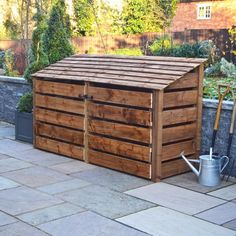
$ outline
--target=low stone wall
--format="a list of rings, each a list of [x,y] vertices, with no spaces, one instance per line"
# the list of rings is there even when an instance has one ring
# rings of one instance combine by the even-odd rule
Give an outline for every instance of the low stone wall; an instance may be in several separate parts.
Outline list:
[[[21,78],[12,77],[0,76],[0,121],[4,121],[6,122],[13,123],[14,125],[15,115],[15,109],[19,100],[22,95],[30,91],[31,89],[30,85],[27,83],[25,79]]]

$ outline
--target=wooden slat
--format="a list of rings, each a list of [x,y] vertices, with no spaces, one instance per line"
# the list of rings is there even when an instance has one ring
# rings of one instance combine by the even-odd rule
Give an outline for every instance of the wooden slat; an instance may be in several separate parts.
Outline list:
[[[59,125],[82,130],[84,129],[84,117],[76,115],[72,115],[60,112],[43,109],[39,108],[35,108],[35,118],[37,121],[41,121]]]
[[[183,159],[177,159],[179,160],[175,160],[162,163],[162,178],[166,178],[175,175],[182,174],[182,173],[190,171],[190,169]]]
[[[77,159],[82,160],[83,160],[83,148],[81,147],[66,143],[57,141],[50,139],[37,136],[36,137],[36,147],[40,149],[41,149],[58,154],[63,155]]]
[[[135,109],[122,107],[99,104],[91,103],[88,106],[88,115],[92,117],[94,117],[106,119],[123,122],[130,124],[135,124],[149,126],[151,125],[151,112],[149,111]]]
[[[197,118],[197,108],[195,107],[191,107],[187,108],[183,108],[179,109],[167,110],[163,111],[162,115],[163,119],[163,126],[172,125],[182,123],[195,121]]]
[[[137,127],[133,126],[115,123],[111,122],[96,120],[92,120],[90,119],[88,123],[88,128],[89,132],[105,135],[120,138],[136,141],[146,143],[151,143],[151,138],[150,136],[151,130],[148,128]]]
[[[123,158],[113,155],[95,151],[94,150],[90,150],[88,151],[89,161],[90,163],[95,164],[113,169],[138,176],[150,179],[150,164],[145,163],[133,160]]]
[[[88,89],[88,95],[93,96],[93,100],[111,103],[122,104],[126,105],[142,107],[147,108],[151,108],[152,102],[152,94],[150,93],[141,92],[137,91],[130,91],[115,89],[104,88],[94,87],[90,86]]]
[[[186,141],[173,144],[163,146],[162,151],[162,161],[165,161],[173,159],[180,157],[180,154],[183,150],[186,156],[187,155],[194,154],[195,152],[195,141],[193,140],[189,140],[191,141]]]
[[[53,97],[45,95],[36,94],[35,99],[35,105],[41,107],[58,110],[69,112],[77,114],[83,114],[84,112],[84,102],[76,100],[67,99],[58,97]]]
[[[50,137],[48,138],[57,139],[63,141],[69,142],[74,144],[83,145],[84,137],[84,132],[80,131],[73,130],[57,126],[53,125],[45,124],[46,123],[37,122],[36,125],[36,135]]]
[[[95,149],[121,156],[147,162],[150,162],[151,158],[151,148],[149,147],[134,144],[108,138],[95,136],[93,135],[89,135],[88,139],[89,143],[89,148],[91,149]]]
[[[192,123],[192,124],[177,126],[168,128],[164,128],[163,131],[163,144],[173,142],[186,139],[194,138],[196,133],[196,123]]]
[[[197,90],[192,90],[188,91],[172,92],[165,93],[164,96],[164,108],[168,108],[177,107],[196,104],[197,102],[197,98],[198,94]]]
[[[62,83],[47,81],[40,80],[36,80],[35,91],[39,93],[44,93],[56,95],[60,95],[70,97],[75,97],[77,98],[84,93],[84,86],[82,85],[74,84]]]
[[[172,83],[165,89],[166,91],[174,89],[192,88],[196,88],[198,85],[198,75],[195,71],[194,73],[189,73],[185,75],[180,79]]]

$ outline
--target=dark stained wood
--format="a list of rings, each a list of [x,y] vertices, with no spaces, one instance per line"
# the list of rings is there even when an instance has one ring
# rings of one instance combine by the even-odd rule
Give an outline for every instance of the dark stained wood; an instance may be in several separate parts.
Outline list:
[[[183,150],[186,156],[187,155],[194,154],[195,152],[195,140],[189,140],[191,141],[186,141],[173,144],[163,146],[162,151],[162,161],[165,161],[180,157],[180,154]]]
[[[152,102],[151,104],[152,98],[152,94],[150,93],[141,92],[137,91],[130,91],[115,89],[102,88],[98,87],[94,87],[90,86],[88,89],[88,94],[93,97],[93,100],[105,102],[135,106],[149,108],[151,108]]]
[[[195,107],[190,107],[188,108],[182,108],[178,109],[168,110],[163,111],[163,115],[162,113],[163,119],[163,126],[171,125],[188,122],[196,121],[197,117],[197,108]]]
[[[189,90],[191,91],[187,91],[173,92],[165,93],[164,98],[164,108],[181,107],[179,106],[193,105],[197,104],[197,100],[198,94],[197,90]]]
[[[85,117],[84,122],[85,131],[84,134],[84,161],[87,163],[89,163],[88,150],[88,106],[89,102],[88,99],[85,99],[84,110]],[[84,90],[84,94],[88,95],[88,86],[89,86],[88,82],[85,82]]]
[[[151,158],[151,148],[149,147],[139,145],[121,141],[117,140],[93,135],[89,135],[88,140],[90,149],[95,149],[121,156],[147,162],[150,162]]]
[[[70,157],[81,160],[83,159],[83,148],[81,147],[70,144],[68,144],[64,142],[56,141],[51,139],[38,136],[36,136],[36,147],[47,151]]]
[[[36,135],[50,137],[48,138],[57,139],[63,141],[69,142],[74,144],[83,145],[84,137],[84,132],[80,131],[73,130],[57,126],[43,123],[41,122],[37,122],[36,125]]]
[[[112,122],[97,120],[91,120],[91,118],[88,122],[88,128],[89,132],[105,135],[109,136],[114,137],[131,140],[146,143],[151,143],[151,129],[147,128],[137,127],[129,125],[121,124],[116,123]]]
[[[95,164],[113,169],[138,176],[150,179],[150,164],[137,161],[123,158],[113,155],[100,152],[92,150],[89,150],[88,153],[90,163]]]
[[[106,119],[123,122],[130,124],[134,124],[141,125],[150,126],[151,124],[151,112],[149,111],[135,109],[123,107],[114,106],[106,105],[101,104],[89,103],[88,108],[88,115],[92,117],[103,118],[101,119]]]
[[[43,93],[56,95],[60,95],[69,97],[73,97],[77,98],[83,95],[84,93],[84,86],[82,85],[74,84],[62,83],[52,82],[50,81],[36,80],[35,91],[39,93]]]
[[[84,129],[84,118],[83,116],[73,115],[55,111],[47,110],[48,109],[35,108],[35,120],[40,121],[46,122],[59,125],[82,130]]]
[[[69,112],[77,114],[83,114],[84,112],[84,102],[70,99],[62,98],[58,97],[54,97],[45,95],[36,94],[35,99],[35,105],[41,107],[52,109]]]

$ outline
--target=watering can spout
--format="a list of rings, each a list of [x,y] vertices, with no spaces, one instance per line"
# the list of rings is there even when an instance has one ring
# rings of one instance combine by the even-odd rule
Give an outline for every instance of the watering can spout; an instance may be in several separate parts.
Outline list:
[[[199,160],[194,160],[188,159],[184,156],[184,152],[183,152],[180,154],[181,156],[188,165],[192,170],[196,176],[199,176],[199,171],[190,163],[192,162],[199,163]]]

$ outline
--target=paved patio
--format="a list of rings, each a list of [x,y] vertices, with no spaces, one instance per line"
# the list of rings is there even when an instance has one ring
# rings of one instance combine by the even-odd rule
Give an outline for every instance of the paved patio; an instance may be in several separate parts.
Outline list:
[[[236,183],[235,178],[217,188],[211,188],[200,186],[196,183],[196,179],[192,172],[167,179],[160,183],[153,183],[146,180],[60,156],[34,149],[31,145],[13,140],[14,134],[14,127],[0,122],[0,235],[7,236],[41,236],[45,235],[68,236],[73,235],[78,236],[109,236],[143,236],[147,235],[176,236],[209,236],[225,236],[236,235]]]

